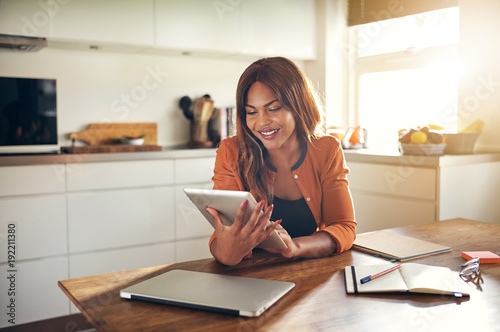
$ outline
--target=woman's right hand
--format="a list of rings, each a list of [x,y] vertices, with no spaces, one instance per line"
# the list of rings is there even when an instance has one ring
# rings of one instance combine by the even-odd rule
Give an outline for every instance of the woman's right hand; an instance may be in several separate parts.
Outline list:
[[[236,265],[256,247],[261,242],[271,235],[280,223],[275,221],[269,228],[267,225],[272,213],[273,205],[269,206],[262,214],[262,209],[264,205],[264,201],[259,202],[252,213],[246,224],[243,219],[249,203],[246,199],[240,206],[237,212],[235,220],[231,226],[227,226],[223,224],[218,212],[210,207],[205,209],[213,218],[216,235],[216,239],[212,244],[212,251],[216,259],[220,262],[226,265]]]

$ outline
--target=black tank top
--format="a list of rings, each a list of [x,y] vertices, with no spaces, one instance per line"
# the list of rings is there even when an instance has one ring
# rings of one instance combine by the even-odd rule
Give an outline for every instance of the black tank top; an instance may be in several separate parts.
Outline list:
[[[316,231],[317,227],[314,217],[305,200],[303,197],[297,200],[285,200],[274,196],[273,202],[274,206],[271,218],[274,221],[282,219],[281,225],[288,233],[292,237],[308,236],[312,234]]]

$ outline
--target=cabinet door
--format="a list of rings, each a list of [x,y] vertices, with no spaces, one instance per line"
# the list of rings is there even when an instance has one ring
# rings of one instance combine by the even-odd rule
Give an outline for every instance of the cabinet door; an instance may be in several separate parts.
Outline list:
[[[0,34],[29,36],[34,37],[50,37],[51,18],[58,13],[61,5],[55,1],[25,0],[20,1],[4,0],[0,0]]]
[[[435,221],[435,204],[431,201],[418,200],[383,196],[366,193],[359,193],[353,190],[352,194],[354,203],[357,224],[357,233],[396,227],[400,227],[415,224],[426,223]]]
[[[436,200],[437,183],[436,169],[414,167],[406,165],[388,165],[350,162],[347,166],[351,169],[348,177],[351,189],[382,194],[402,196],[420,199]]]
[[[9,224],[15,225],[16,259],[21,260],[67,254],[66,199],[64,195],[46,195],[42,196],[3,198],[0,199],[0,233],[6,233]],[[0,251],[0,263],[5,263],[7,260],[6,251],[3,247]]]
[[[499,204],[500,196],[500,162],[490,162],[488,163],[482,163],[450,166],[441,168],[440,177],[440,201],[439,220],[458,218],[465,218],[493,223],[500,223],[500,208]]]
[[[128,188],[148,186],[168,185],[174,183],[174,166],[172,160],[159,160],[155,161],[138,161],[116,162],[87,163],[67,164],[67,173],[68,191],[75,191],[120,188]]]
[[[64,40],[99,42],[104,42],[148,46],[152,46],[154,42],[154,4],[153,0],[88,0],[84,1],[65,1],[65,5],[60,5],[59,12],[52,19],[52,37],[57,39]]]
[[[231,52],[238,52],[240,48],[240,1],[217,1],[195,0],[183,1],[157,0],[155,13],[156,39],[155,46],[189,51],[190,50],[197,50]]]
[[[316,56],[315,51],[315,1],[305,0],[275,0],[271,1],[261,0],[239,1],[242,11],[241,27],[242,31],[242,49],[243,53],[267,56],[285,56],[297,59],[312,59]]]
[[[65,172],[65,165],[53,164],[55,165],[23,166],[16,166],[0,167],[0,196],[11,196],[37,194],[54,193],[62,193],[66,191]]]
[[[70,263],[70,278],[77,278],[87,276],[116,272],[161,265],[175,263],[175,246],[173,242],[168,243],[161,243],[129,248],[121,248],[117,250],[109,250],[98,252],[78,254],[70,255],[69,261]]]
[[[93,192],[69,193],[67,197],[68,203],[68,226],[69,252],[74,253],[140,245],[173,240],[175,233],[175,212],[173,187],[153,187],[147,188],[97,191]]]
[[[206,183],[210,182],[213,175],[215,161],[215,157],[209,157],[205,158],[184,158],[175,160],[175,184],[187,184]]]
[[[16,318],[15,323],[18,324],[61,316],[69,314],[69,300],[57,285],[57,281],[68,279],[68,262],[66,257],[55,257],[57,258],[44,259],[25,262],[19,262],[15,265],[17,271],[14,280],[15,297],[16,309],[15,307]],[[11,281],[6,277],[13,275],[8,270],[6,265],[0,265],[0,271],[1,275],[0,282],[0,288],[2,291],[0,298],[0,328],[13,325],[6,320],[10,317],[7,314],[8,306],[12,297],[8,295],[7,290],[12,286]]]

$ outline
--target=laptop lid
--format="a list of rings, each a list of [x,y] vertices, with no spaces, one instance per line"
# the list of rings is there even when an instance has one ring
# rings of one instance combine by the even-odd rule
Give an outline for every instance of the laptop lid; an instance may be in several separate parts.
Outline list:
[[[186,307],[249,317],[256,317],[261,314],[295,286],[293,282],[288,282],[253,278],[233,276],[183,270],[172,270],[165,273],[121,290],[119,295],[123,298]]]

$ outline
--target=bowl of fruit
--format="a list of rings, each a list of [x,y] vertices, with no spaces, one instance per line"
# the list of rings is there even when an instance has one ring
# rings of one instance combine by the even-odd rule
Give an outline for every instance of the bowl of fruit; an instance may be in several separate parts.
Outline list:
[[[428,126],[406,129],[399,130],[399,149],[403,154],[414,155],[442,155],[447,143],[444,142],[444,136],[439,131],[444,128],[434,125],[430,125]]]

